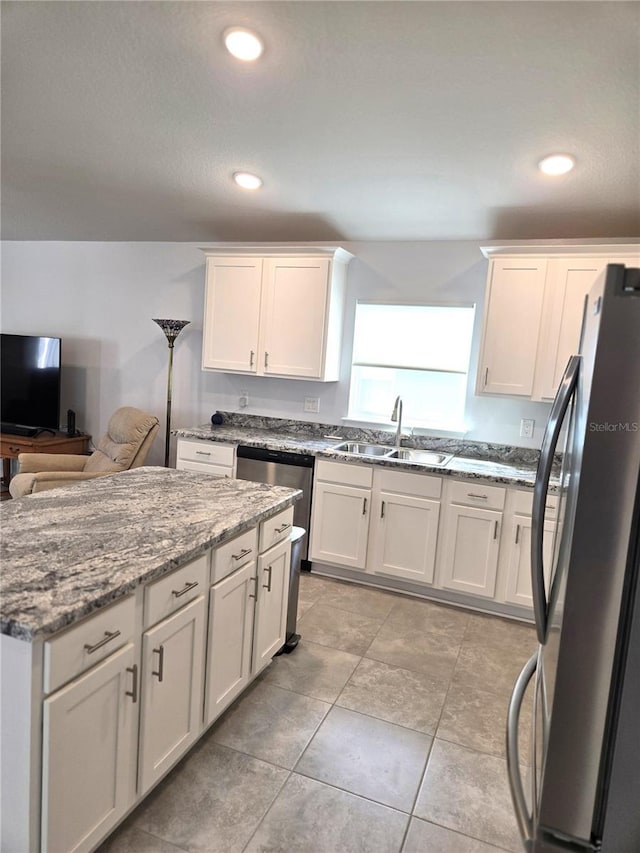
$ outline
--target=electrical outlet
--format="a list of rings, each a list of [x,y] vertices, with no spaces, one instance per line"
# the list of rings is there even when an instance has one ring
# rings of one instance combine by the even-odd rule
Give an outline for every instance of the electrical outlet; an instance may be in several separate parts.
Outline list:
[[[304,412],[311,413],[319,413],[320,398],[316,397],[304,397]]]
[[[520,430],[520,437],[531,439],[534,433],[535,419],[521,419]]]
[[[246,408],[249,404],[249,397],[247,391],[241,391],[239,398],[239,408]]]

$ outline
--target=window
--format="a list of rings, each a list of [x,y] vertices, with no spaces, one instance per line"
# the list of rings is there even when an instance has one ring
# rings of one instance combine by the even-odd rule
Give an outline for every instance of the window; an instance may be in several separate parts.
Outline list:
[[[356,309],[349,409],[349,418],[354,420],[389,423],[395,398],[399,394],[403,401],[403,420],[406,425],[450,431],[464,431],[464,410],[474,317],[474,306],[413,305],[358,303]]]

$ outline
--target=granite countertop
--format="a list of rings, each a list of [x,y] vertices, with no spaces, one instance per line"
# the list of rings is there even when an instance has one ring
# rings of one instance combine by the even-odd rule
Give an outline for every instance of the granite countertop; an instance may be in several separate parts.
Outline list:
[[[219,426],[203,425],[171,430],[175,436],[292,452],[312,454],[321,458],[379,466],[419,473],[428,473],[465,479],[484,480],[489,482],[533,489],[536,474],[538,451],[453,439],[424,438],[403,439],[403,447],[416,447],[455,455],[444,467],[371,456],[359,456],[334,450],[335,446],[346,440],[355,440],[392,445],[391,434],[384,431],[334,427],[327,425],[245,416],[234,420],[234,415],[225,413],[225,423]],[[549,493],[557,491],[557,477],[552,477]]]
[[[294,503],[302,494],[299,490],[156,467],[144,467],[2,503],[0,509],[2,528],[0,594],[0,632],[25,640],[52,633],[132,591],[137,587],[199,556],[208,549]]]

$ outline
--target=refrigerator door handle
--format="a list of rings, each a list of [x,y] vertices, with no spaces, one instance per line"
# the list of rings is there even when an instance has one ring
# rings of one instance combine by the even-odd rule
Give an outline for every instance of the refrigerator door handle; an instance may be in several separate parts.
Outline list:
[[[533,838],[533,815],[528,811],[519,764],[518,736],[520,712],[526,690],[529,683],[537,669],[538,661],[537,650],[528,660],[517,679],[510,700],[508,709],[506,733],[506,756],[509,784],[520,835],[525,844]]]
[[[546,640],[548,607],[544,581],[543,550],[544,518],[547,495],[554,455],[566,412],[576,388],[581,357],[576,355],[570,357],[551,409],[542,444],[535,481],[532,514],[531,555],[531,576],[535,623],[538,640],[543,645]]]

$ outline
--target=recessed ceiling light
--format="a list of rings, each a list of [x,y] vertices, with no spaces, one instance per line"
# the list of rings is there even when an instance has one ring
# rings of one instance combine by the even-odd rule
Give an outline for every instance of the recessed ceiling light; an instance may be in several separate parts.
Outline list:
[[[243,61],[253,61],[260,57],[263,51],[264,47],[262,40],[254,33],[243,28],[234,27],[226,30],[224,34],[224,42],[229,52],[235,57]]]
[[[237,185],[245,189],[254,190],[259,189],[262,185],[262,180],[259,176],[246,172],[234,172],[233,178]]]
[[[544,173],[548,175],[562,175],[572,170],[575,165],[575,160],[572,156],[563,154],[548,155],[540,161],[538,165],[539,169]]]

